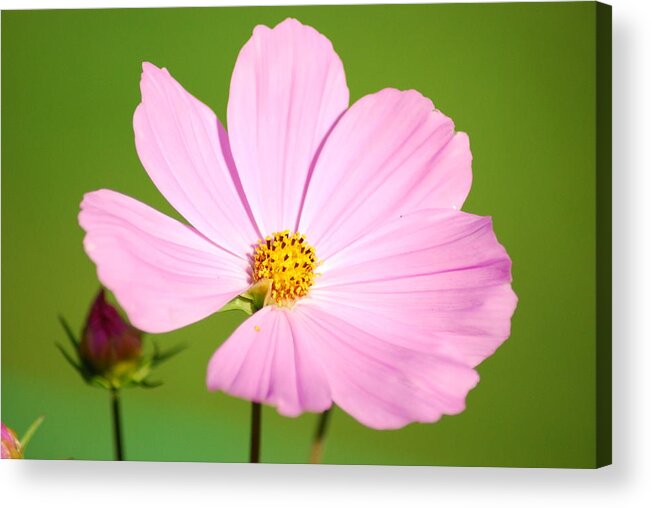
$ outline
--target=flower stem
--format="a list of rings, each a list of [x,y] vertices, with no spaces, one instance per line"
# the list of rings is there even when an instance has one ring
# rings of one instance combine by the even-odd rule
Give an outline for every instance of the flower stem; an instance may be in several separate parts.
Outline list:
[[[252,402],[251,423],[250,446],[250,463],[259,463],[260,459],[261,428],[261,403]]]
[[[328,427],[329,419],[332,408],[322,412],[319,418],[318,424],[312,444],[309,462],[311,464],[319,464],[321,461],[326,432]]]
[[[121,422],[119,391],[115,388],[111,388],[111,402],[113,426],[114,445],[115,453],[115,460],[119,461],[123,461],[122,427]]]

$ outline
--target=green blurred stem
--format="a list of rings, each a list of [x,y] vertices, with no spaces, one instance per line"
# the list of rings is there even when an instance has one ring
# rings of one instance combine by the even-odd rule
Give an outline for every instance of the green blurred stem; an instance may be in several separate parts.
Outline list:
[[[123,454],[122,431],[121,416],[119,392],[117,388],[111,388],[111,402],[113,426],[114,445],[115,453],[115,460],[119,461],[123,461]]]
[[[261,429],[261,403],[252,402],[251,419],[250,449],[250,463],[259,463],[260,455]]]
[[[325,437],[327,431],[332,407],[322,413],[320,415],[311,449],[309,463],[312,464],[317,464],[321,463],[322,456]]]

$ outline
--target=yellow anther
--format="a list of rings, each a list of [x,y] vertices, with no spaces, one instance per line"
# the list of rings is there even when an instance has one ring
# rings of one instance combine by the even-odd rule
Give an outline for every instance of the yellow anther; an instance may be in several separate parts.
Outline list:
[[[252,275],[254,283],[266,278],[272,282],[271,297],[274,303],[281,306],[290,304],[295,300],[307,295],[316,275],[315,270],[318,263],[314,249],[307,242],[304,236],[299,233],[293,233],[286,230],[267,237],[259,242],[254,251]]]

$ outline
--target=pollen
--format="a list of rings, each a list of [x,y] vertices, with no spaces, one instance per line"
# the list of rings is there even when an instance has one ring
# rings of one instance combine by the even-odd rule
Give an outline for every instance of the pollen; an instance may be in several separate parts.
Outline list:
[[[284,231],[279,232],[260,240],[254,251],[252,275],[254,282],[266,279],[271,281],[271,298],[275,304],[282,306],[291,305],[294,301],[307,295],[314,282],[318,261],[314,248],[307,243],[305,236],[296,232]]]

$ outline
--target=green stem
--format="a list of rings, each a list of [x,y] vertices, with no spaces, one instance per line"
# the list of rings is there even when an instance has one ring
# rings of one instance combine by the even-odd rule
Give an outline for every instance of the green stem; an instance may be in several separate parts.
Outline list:
[[[119,392],[117,388],[111,388],[111,402],[112,414],[115,460],[120,461],[124,461],[123,454],[122,431]]]
[[[327,431],[332,407],[322,413],[320,415],[311,449],[309,462],[312,464],[317,464],[321,463],[322,456],[325,437]]]
[[[252,402],[251,421],[250,448],[250,463],[259,463],[260,459],[261,428],[261,403]]]

